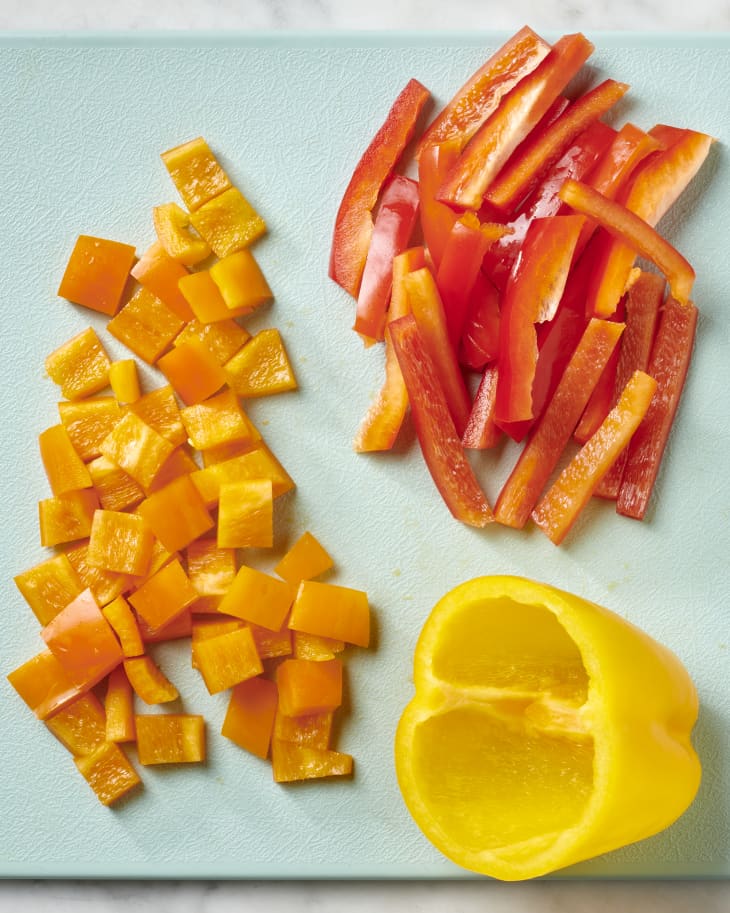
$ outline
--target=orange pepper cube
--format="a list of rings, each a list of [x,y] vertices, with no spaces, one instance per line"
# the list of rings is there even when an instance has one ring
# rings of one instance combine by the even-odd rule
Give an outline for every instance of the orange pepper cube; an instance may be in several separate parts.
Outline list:
[[[32,610],[41,625],[46,625],[77,596],[83,591],[84,587],[69,560],[66,554],[60,553],[15,576],[14,581],[18,589]]]
[[[194,211],[208,201],[231,187],[230,180],[203,137],[198,137],[162,153],[161,157],[171,178],[188,209]]]
[[[89,236],[81,235],[77,240],[67,265],[57,295],[73,302],[109,316],[116,313],[135,259],[135,248],[123,243]]]
[[[333,719],[333,711],[322,712],[295,717],[288,717],[277,711],[274,723],[274,730],[273,737],[279,740],[320,749],[327,749],[330,743]]]
[[[85,462],[101,455],[100,445],[123,416],[118,403],[113,397],[103,397],[93,397],[79,402],[59,402],[58,408],[61,421],[68,433],[74,447],[81,458]]]
[[[121,594],[102,609],[102,613],[111,626],[120,642],[124,658],[139,656],[144,653],[144,646],[136,617],[125,598]]]
[[[195,647],[198,642],[240,629],[247,625],[240,619],[222,616],[217,612],[205,617],[196,616],[192,622],[191,639],[192,654],[191,667],[197,669]]]
[[[226,363],[237,350],[247,342],[250,337],[248,331],[233,319],[229,318],[210,323],[203,323],[196,318],[192,318],[174,341],[175,346],[191,341],[196,341],[206,346],[220,366]]]
[[[200,270],[178,280],[178,287],[199,322],[203,324],[208,324],[243,316],[249,312],[247,308],[235,309],[228,308],[217,286],[213,280],[208,270]]]
[[[191,231],[191,218],[184,210],[175,203],[167,203],[153,208],[153,221],[158,240],[168,256],[186,266],[191,267],[205,260],[211,253],[210,247],[203,238]]]
[[[93,516],[99,505],[98,497],[93,489],[84,489],[65,493],[53,498],[41,500],[39,506],[40,541],[42,546],[50,547],[88,537],[91,531]]]
[[[207,202],[190,215],[190,221],[202,238],[204,238],[216,256],[222,259],[230,254],[247,247],[266,232],[266,225],[263,219],[239,190],[232,187]]]
[[[129,601],[138,615],[153,633],[162,628],[170,622],[198,599],[198,594],[177,559],[171,561],[146,580],[136,591],[129,596]]]
[[[92,487],[93,483],[89,471],[76,451],[65,427],[60,424],[44,430],[39,436],[39,445],[42,463],[52,491],[54,495],[60,495],[74,490]]]
[[[229,739],[242,748],[263,759],[268,756],[278,701],[278,692],[276,684],[271,680],[258,676],[237,684],[233,688],[221,732],[224,737]]]
[[[107,331],[148,364],[154,364],[169,347],[184,325],[184,321],[161,300],[144,287],[139,287],[130,299],[107,325]]]
[[[176,448],[161,468],[150,487],[149,492],[152,493],[161,489],[171,482],[194,471],[198,471],[199,467],[187,446]]]
[[[333,559],[312,533],[306,531],[293,545],[274,568],[276,574],[293,584],[297,584],[302,580],[314,578],[322,574],[333,566]]]
[[[189,273],[186,267],[170,257],[158,241],[153,244],[142,256],[131,271],[131,275],[146,289],[166,304],[169,309],[185,322],[193,319],[193,312],[178,287],[178,281]]]
[[[300,583],[292,610],[289,625],[293,630],[323,636],[364,647],[368,647],[370,632],[370,616],[368,598],[365,592],[345,587],[308,580],[304,580]]]
[[[139,399],[141,394],[137,365],[135,359],[121,359],[111,363],[109,370],[109,381],[114,395],[119,403],[131,403]]]
[[[90,566],[141,577],[148,572],[155,538],[142,517],[118,511],[98,510],[94,514],[88,546],[87,559]]]
[[[86,688],[91,688],[123,660],[121,648],[112,629],[92,595],[91,590],[87,589],[78,596],[47,625],[40,632],[48,648],[72,677]]]
[[[91,754],[105,741],[106,724],[105,711],[97,697],[93,693],[89,692],[80,696],[67,706],[46,720],[46,726],[73,755],[80,756]]]
[[[140,485],[114,462],[104,456],[99,456],[89,462],[87,466],[93,485],[103,509],[113,511],[123,511],[134,506],[144,499],[145,493]]]
[[[137,416],[176,447],[184,443],[186,439],[186,433],[181,419],[179,407],[172,388],[169,384],[151,391],[132,404],[128,404],[124,409],[124,414],[131,413]]]
[[[271,746],[273,779],[278,783],[289,782],[335,776],[346,776],[351,774],[353,766],[352,756],[344,753],[326,749],[321,749],[295,744],[273,738]]]
[[[207,347],[197,340],[191,340],[176,346],[159,360],[158,366],[177,393],[187,405],[195,404],[207,399],[219,390],[226,382],[226,373]]]
[[[88,551],[88,540],[69,547],[65,552],[75,571],[85,588],[90,588],[99,606],[105,606],[127,589],[133,582],[128,575],[108,571],[90,566],[87,561]]]
[[[272,488],[274,499],[295,488],[295,483],[262,439],[255,442],[254,446],[235,458],[235,465],[231,457],[229,479],[232,481],[250,478],[269,478],[272,482]],[[207,455],[210,451],[203,452],[204,463]],[[206,464],[206,468],[213,464]]]
[[[67,706],[86,690],[85,686],[74,678],[51,651],[45,650],[24,663],[6,676],[11,685],[37,718],[43,720]]]
[[[173,552],[183,549],[213,526],[214,522],[198,490],[191,480],[190,476],[181,476],[150,496],[138,506],[138,512],[146,521],[156,536],[168,551]]]
[[[170,702],[178,699],[179,695],[177,688],[168,680],[159,668],[147,654],[142,656],[124,659],[123,666],[128,679],[136,695],[147,704],[152,705]]]
[[[132,412],[127,412],[101,444],[101,453],[114,462],[144,488],[148,489],[158,472],[174,450],[174,446],[165,438]]]
[[[189,638],[192,633],[192,614],[190,608],[188,608],[162,627],[153,631],[149,628],[144,620],[140,616],[138,619],[141,635],[145,644],[154,643],[160,643],[176,639],[185,638]]]
[[[342,664],[340,660],[316,661],[301,659],[287,659],[277,668],[277,681],[279,692],[279,709],[284,716],[294,717],[325,712],[336,709],[342,702]]]
[[[259,331],[224,366],[229,386],[241,397],[258,397],[277,394],[297,389],[297,382],[279,331],[275,327]]]
[[[157,714],[136,716],[137,746],[139,761],[145,766],[158,764],[179,763],[196,763],[206,761],[205,722],[203,716],[187,714]]]
[[[258,653],[262,660],[291,655],[292,651],[292,633],[288,628],[285,620],[277,632],[253,623],[249,624]]]
[[[123,666],[118,666],[109,674],[104,706],[106,716],[105,729],[105,740],[111,742],[119,742],[136,741],[136,735],[134,705],[134,693]]]
[[[261,674],[264,670],[250,628],[245,626],[211,637],[197,640],[192,648],[194,666],[199,670],[210,694],[219,693],[245,680]]]
[[[234,616],[274,631],[279,631],[291,606],[295,591],[288,583],[243,564],[239,569],[233,583],[219,605],[219,611],[223,614]]]
[[[139,776],[124,752],[116,743],[105,741],[92,754],[75,758],[74,761],[78,770],[87,781],[103,805],[110,806],[124,796],[141,783]]]
[[[197,449],[202,450],[231,441],[254,441],[257,433],[242,408],[235,394],[230,390],[226,390],[200,403],[181,409],[181,415],[190,443]]]
[[[70,400],[83,398],[99,391],[109,385],[109,371],[110,361],[94,328],[90,327],[71,338],[45,358],[45,368],[48,375],[61,389],[62,395]]]
[[[301,632],[295,631],[292,638],[292,651],[295,658],[307,659],[320,661],[334,659],[337,653],[343,652],[345,646],[344,641]]]
[[[253,479],[225,484],[220,487],[217,535],[217,544],[223,548],[237,548],[256,547],[269,548],[273,546],[273,497],[271,479]]]
[[[235,578],[236,572],[236,553],[234,548],[220,548],[214,539],[207,539],[203,538],[189,544],[186,551],[188,577],[200,596],[221,596],[225,594]]]
[[[250,250],[244,249],[228,255],[210,267],[210,275],[218,287],[227,307],[232,310],[243,308],[252,311],[260,305],[271,300],[273,295],[260,267]]]

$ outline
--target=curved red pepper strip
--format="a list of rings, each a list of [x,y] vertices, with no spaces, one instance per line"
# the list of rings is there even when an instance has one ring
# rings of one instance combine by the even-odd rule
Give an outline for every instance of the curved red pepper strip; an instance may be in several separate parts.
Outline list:
[[[462,439],[463,446],[468,449],[489,449],[496,446],[502,435],[502,431],[496,424],[494,420],[494,409],[496,400],[497,378],[497,364],[489,364],[485,369],[477,391]]]
[[[424,242],[435,269],[438,269],[450,232],[459,215],[449,206],[436,200],[436,195],[443,181],[459,155],[458,139],[450,139],[436,145],[430,145],[422,151],[418,165],[420,208],[420,219]]]
[[[480,270],[475,280],[468,306],[467,319],[458,350],[459,361],[464,367],[480,371],[488,363],[497,358],[499,348],[500,304],[498,290]]]

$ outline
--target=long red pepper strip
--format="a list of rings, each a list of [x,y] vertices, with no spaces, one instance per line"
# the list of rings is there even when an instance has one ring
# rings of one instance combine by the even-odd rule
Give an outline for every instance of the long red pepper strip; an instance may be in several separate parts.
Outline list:
[[[593,319],[589,323],[546,410],[534,429],[510,475],[499,494],[494,510],[496,521],[511,527],[522,528],[527,521],[542,491],[559,460],[592,390],[611,354],[615,349],[624,328],[621,323]]]
[[[464,367],[480,371],[489,362],[497,358],[499,347],[500,305],[498,291],[481,270],[476,277],[469,301],[467,317],[458,352],[459,361]]]
[[[460,146],[455,138],[428,147],[423,150],[418,163],[418,178],[420,205],[420,221],[424,242],[434,267],[438,269],[446,244],[453,226],[459,217],[458,213],[449,206],[437,200],[436,195],[442,183],[458,158]]]
[[[446,504],[455,518],[471,526],[483,527],[494,521],[493,514],[471,466],[466,457],[463,446],[454,426],[433,361],[413,315],[409,314],[389,324],[388,328],[408,392],[414,425],[428,469]]]
[[[417,80],[411,79],[395,101],[383,123],[356,166],[340,205],[335,221],[329,264],[329,276],[353,296],[357,298],[362,274],[373,229],[372,212],[384,183],[395,167],[414,132],[420,113],[430,96],[429,91]]]
[[[698,312],[694,304],[682,305],[669,297],[663,307],[655,341],[647,370],[658,381],[658,391],[645,418],[629,448],[616,507],[617,513],[637,519],[644,517],[658,474],[662,458],[684,386],[695,336]]]
[[[666,275],[673,295],[681,304],[689,302],[695,277],[695,273],[690,263],[648,223],[618,202],[610,200],[585,184],[568,179],[561,189],[560,196],[573,210],[593,219],[613,236],[632,247],[637,253],[654,263]]]
[[[462,439],[463,446],[468,449],[490,449],[498,443],[503,433],[494,420],[494,410],[496,397],[497,379],[497,366],[493,363],[485,368],[477,391]]]
[[[532,518],[554,544],[559,545],[564,539],[602,478],[618,455],[628,444],[645,415],[657,388],[657,382],[646,373],[637,371],[629,381],[616,404],[593,437],[579,450],[532,512]]]

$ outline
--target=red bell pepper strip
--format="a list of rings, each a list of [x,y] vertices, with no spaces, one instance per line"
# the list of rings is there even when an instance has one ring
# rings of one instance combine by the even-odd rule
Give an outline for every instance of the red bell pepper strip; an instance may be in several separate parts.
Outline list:
[[[358,430],[353,445],[355,452],[370,452],[390,450],[395,443],[408,407],[408,396],[387,329],[386,323],[385,344],[385,379],[382,387],[371,404]],[[408,302],[404,281],[406,273],[425,267],[425,252],[423,246],[407,249],[393,259],[393,275],[392,294],[387,319],[388,323],[408,313]]]
[[[664,150],[648,157],[637,169],[625,193],[621,193],[617,199],[628,209],[650,225],[656,225],[693,178],[706,158],[713,140],[707,135],[688,130],[679,132],[674,128],[654,128],[648,132],[662,143],[675,141]],[[612,314],[625,290],[630,271],[636,258],[636,250],[622,241],[603,235],[601,256],[597,258],[596,269],[588,292],[587,313],[606,318]]]
[[[436,281],[445,309],[449,335],[452,345],[457,348],[462,335],[467,316],[470,296],[485,254],[490,245],[510,230],[505,225],[494,223],[481,224],[475,213],[467,212],[455,222],[443,252],[442,258],[436,274]]]
[[[409,314],[390,323],[388,328],[408,392],[414,425],[428,469],[446,504],[455,518],[473,527],[483,527],[494,521],[492,511],[464,451],[460,438],[455,428],[434,364],[415,317]]]
[[[658,383],[646,373],[637,371],[628,382],[618,401],[594,436],[579,450],[532,512],[532,519],[557,546],[562,542],[603,477],[620,452],[626,447],[647,412]]]
[[[466,147],[438,194],[438,198],[454,206],[467,209],[479,209],[485,192],[515,149],[537,124],[593,51],[593,46],[581,33],[563,37],[556,42],[548,56],[507,95],[493,114],[485,121]]]
[[[537,337],[534,323],[552,317],[562,297],[571,264],[574,247],[583,224],[581,217],[567,216],[556,216],[546,219],[533,220],[528,230],[520,255],[515,263],[503,297],[500,323],[499,372],[496,406],[496,421],[500,426],[512,423],[530,420],[534,417],[532,390],[538,355]]]
[[[496,424],[494,420],[494,410],[496,399],[497,377],[497,366],[495,362],[486,367],[482,376],[472,407],[462,439],[463,446],[468,449],[489,449],[496,446],[502,435],[502,431]]]
[[[656,273],[642,272],[631,286],[626,296],[626,328],[622,337],[616,373],[614,392],[614,402],[634,370],[647,370],[656,330],[660,307],[664,299],[665,285],[664,279]],[[599,485],[595,493],[597,496],[616,499],[618,494],[628,454],[627,448],[621,453]]]
[[[613,236],[632,247],[635,251],[655,264],[666,275],[673,296],[682,304],[686,304],[690,298],[695,277],[694,270],[687,260],[648,223],[620,203],[610,200],[585,184],[568,179],[560,190],[560,197],[574,210],[596,221]]]
[[[418,164],[420,208],[420,219],[424,242],[434,267],[438,269],[444,249],[453,226],[459,216],[451,207],[437,200],[436,195],[447,174],[458,158],[460,149],[458,139],[450,139],[436,145],[430,145],[422,151]]]
[[[682,305],[669,297],[663,307],[648,369],[658,382],[658,391],[646,416],[629,448],[616,506],[617,513],[637,519],[643,519],[658,474],[661,461],[684,386],[695,336],[698,312],[694,304]]]
[[[418,80],[411,79],[401,92],[389,112],[385,121],[376,134],[358,163],[346,189],[336,217],[330,255],[329,276],[355,298],[358,294],[362,274],[373,229],[372,213],[383,185],[395,167],[414,132],[421,111],[431,94]]]
[[[495,505],[495,519],[502,524],[516,528],[524,526],[567,444],[590,394],[610,356],[614,352],[624,327],[621,323],[593,319],[589,323],[567,367],[551,401],[533,431],[509,477],[502,488]]]
[[[391,293],[394,257],[406,249],[416,221],[419,203],[418,186],[416,182],[402,175],[394,175],[384,188],[367,255],[358,297],[354,330],[369,339],[382,340],[386,314]]]
[[[476,277],[469,301],[467,319],[458,350],[459,361],[464,367],[474,370],[481,370],[488,363],[497,358],[499,347],[500,307],[498,290],[486,277],[481,270]]]
[[[503,97],[526,76],[533,71],[550,52],[550,45],[528,27],[523,27],[486,61],[457,92],[427,129],[421,139],[416,152],[419,159],[425,149],[448,139],[457,139],[460,150],[498,106]]]
[[[487,189],[483,199],[504,213],[511,213],[535,186],[541,177],[560,157],[581,132],[607,112],[614,104],[620,100],[629,88],[627,84],[608,79],[577,99],[543,134],[528,137],[514,153]]]
[[[433,274],[427,267],[410,273],[404,279],[409,309],[416,318],[424,343],[428,348],[458,435],[463,433],[471,407],[471,400],[452,344],[448,334],[447,318]]]

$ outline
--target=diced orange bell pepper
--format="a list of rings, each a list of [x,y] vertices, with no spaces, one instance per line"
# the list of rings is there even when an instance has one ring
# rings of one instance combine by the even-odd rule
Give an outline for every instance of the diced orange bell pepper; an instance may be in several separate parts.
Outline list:
[[[80,305],[110,316],[116,313],[135,259],[135,247],[115,241],[81,235],[77,240],[67,265],[57,295]]]
[[[74,679],[64,666],[50,650],[45,650],[30,659],[7,675],[7,680],[38,719],[43,720],[67,706],[88,688]]]
[[[154,633],[165,626],[197,600],[198,594],[186,574],[180,562],[175,558],[146,580],[135,592],[129,595],[129,601],[138,615]]]
[[[190,608],[187,608],[173,619],[162,627],[153,631],[149,628],[144,620],[138,616],[138,621],[142,638],[145,644],[154,643],[161,643],[172,640],[191,637],[192,631],[192,614]]]
[[[159,360],[158,367],[184,402],[188,405],[199,403],[216,393],[226,383],[227,374],[207,347],[195,339],[176,346]]]
[[[146,289],[165,303],[167,307],[181,319],[186,322],[193,319],[194,315],[188,303],[178,288],[179,280],[188,274],[186,267],[168,255],[158,240],[144,253],[131,271],[131,275]]]
[[[47,727],[74,756],[90,755],[105,741],[105,732],[106,726],[105,711],[97,697],[91,692],[86,692],[45,721]]]
[[[216,612],[209,615],[195,615],[192,621],[191,630],[191,648],[200,641],[234,631],[246,626],[246,622],[237,618],[224,616]],[[197,668],[196,656],[193,649],[191,661],[191,668]]]
[[[65,553],[60,553],[15,576],[14,581],[18,589],[32,610],[41,625],[46,625],[69,603],[83,591],[84,587]]]
[[[147,424],[133,412],[127,412],[104,440],[100,447],[102,454],[116,463],[144,488],[148,489],[157,474],[174,449],[173,445],[153,428]]]
[[[217,545],[222,548],[269,548],[273,546],[273,501],[272,484],[270,479],[251,479],[221,485],[219,496],[219,505],[217,535]]]
[[[242,408],[235,393],[228,389],[200,403],[181,409],[181,417],[191,444],[197,449],[202,450],[232,441],[255,441],[258,435]]]
[[[259,625],[273,631],[278,631],[281,627],[294,599],[295,591],[291,584],[243,564],[239,569],[233,583],[221,601],[219,611],[223,614],[231,615]]]
[[[150,494],[158,491],[179,477],[188,475],[192,472],[197,471],[199,467],[188,447],[184,445],[175,449],[164,463],[154,479],[148,490]]]
[[[351,755],[327,749],[320,749],[302,745],[297,745],[283,740],[273,739],[271,745],[272,771],[275,782],[280,783],[335,776],[346,776],[352,773],[353,759]]]
[[[184,548],[213,526],[214,522],[190,476],[181,476],[150,496],[138,506],[138,511],[144,518],[156,536],[171,553]]]
[[[160,299],[144,287],[139,287],[130,299],[107,325],[107,331],[148,364],[154,364],[169,347],[184,325],[184,321]]]
[[[120,404],[132,403],[139,399],[141,394],[137,365],[135,359],[121,359],[111,363],[109,370],[109,380],[114,396]]]
[[[281,393],[297,389],[297,383],[290,360],[279,331],[275,328],[267,328],[256,333],[224,366],[228,384],[241,397],[258,397]]]
[[[342,664],[340,660],[316,661],[301,659],[288,659],[283,661],[276,671],[276,678],[279,691],[279,709],[283,715],[293,717],[335,710],[342,702]]]
[[[200,538],[190,544],[186,549],[187,569],[188,577],[200,596],[222,596],[228,589],[234,580],[236,572],[236,551],[232,548],[222,548],[218,546],[215,539]]]
[[[344,641],[298,631],[294,631],[292,638],[292,653],[295,658],[322,661],[334,659],[338,653],[342,652],[345,646]]]
[[[365,592],[351,588],[304,579],[300,584],[296,594],[289,623],[290,629],[343,641],[364,647],[368,646],[370,634],[370,616],[368,598]]]
[[[45,368],[48,375],[61,389],[63,396],[70,400],[76,400],[93,394],[108,386],[110,360],[95,330],[91,326],[60,346],[45,359]]]
[[[136,740],[136,733],[134,707],[134,693],[123,666],[119,665],[109,674],[108,679],[104,707],[106,715],[105,734],[106,741],[113,742],[127,742]]]
[[[139,760],[142,765],[177,763],[197,763],[205,761],[206,756],[205,733],[205,721],[202,716],[189,714],[156,714],[136,716],[137,746]]]
[[[199,234],[208,244],[213,252],[221,259],[248,246],[266,232],[266,223],[246,198],[237,188],[232,187],[204,203],[190,215],[190,221]]]
[[[271,300],[273,296],[271,290],[259,265],[250,250],[244,249],[228,255],[210,267],[210,275],[217,286],[228,308],[237,311],[243,308],[247,311],[252,311],[262,304]]]
[[[277,632],[257,624],[249,623],[258,653],[262,660],[292,655],[292,634],[287,624],[287,616]]]
[[[306,531],[291,547],[274,568],[275,573],[292,584],[297,584],[302,580],[318,577],[332,567],[334,562],[331,556],[311,532]]]
[[[65,552],[76,573],[84,586],[91,590],[98,605],[105,606],[128,588],[132,579],[127,575],[108,571],[90,566],[87,561],[88,547],[88,539],[68,548]]]
[[[228,308],[217,286],[213,280],[209,270],[200,270],[180,279],[178,285],[180,291],[190,306],[197,320],[203,324],[208,324],[248,315],[248,308],[234,309]]]
[[[40,541],[42,546],[49,547],[89,537],[94,513],[99,507],[98,497],[93,488],[67,492],[57,497],[40,500],[39,507]]]
[[[138,657],[126,658],[123,662],[124,671],[136,695],[147,704],[152,705],[170,702],[178,699],[179,694],[177,689],[165,676],[148,654]]]
[[[199,342],[206,346],[219,364],[224,365],[249,339],[250,335],[246,329],[233,319],[229,318],[220,320],[210,323],[203,323],[196,318],[192,318],[174,341],[175,346],[194,340]]]
[[[121,594],[102,609],[102,613],[111,626],[119,640],[124,658],[128,658],[142,655],[144,651],[144,646],[136,618],[126,599]]]
[[[310,714],[297,717],[289,717],[278,711],[275,718],[273,738],[277,740],[323,750],[329,748],[331,738],[333,718],[333,711],[326,711],[320,713]]]
[[[134,506],[144,499],[145,493],[138,483],[111,460],[104,456],[99,456],[88,463],[87,467],[90,474],[102,508],[106,510],[117,511],[122,511]]]
[[[221,486],[227,483],[259,478],[271,479],[273,496],[276,498],[294,488],[294,482],[268,448],[261,441],[257,441],[254,447],[246,452],[221,462],[215,462],[191,474],[191,478],[206,504],[212,507],[218,500]]]
[[[89,471],[76,451],[65,427],[61,424],[47,429],[39,434],[39,443],[41,458],[53,495],[60,495],[74,490],[92,487],[93,483]]]
[[[118,403],[114,397],[102,396],[75,402],[59,402],[58,407],[60,418],[79,456],[86,462],[101,455],[100,445],[121,418],[122,414]]]
[[[231,187],[230,180],[203,137],[198,137],[162,153],[161,157],[169,174],[188,209],[194,211],[209,200]]]
[[[169,384],[151,391],[132,404],[125,405],[124,414],[132,412],[176,447],[185,442],[186,435],[180,414],[180,410],[172,388]]]
[[[263,666],[257,651],[251,630],[247,625],[239,628],[194,642],[192,648],[194,667],[200,671],[209,694],[215,694],[262,673]]]
[[[211,254],[211,249],[204,239],[191,231],[191,216],[175,203],[166,203],[153,208],[153,222],[159,242],[169,257],[188,267],[192,267],[206,259]]]
[[[122,661],[124,655],[112,629],[88,588],[67,605],[51,622],[42,629],[41,635],[47,646],[76,682],[84,685],[87,689],[92,687]]]
[[[87,560],[90,566],[106,570],[138,576],[143,576],[148,572],[154,541],[153,534],[142,517],[118,511],[96,510],[94,514],[89,541]]]
[[[91,754],[75,758],[74,762],[78,770],[87,781],[103,805],[108,806],[118,801],[136,787],[141,784],[141,780],[124,752],[116,743],[106,741]]]
[[[278,690],[274,681],[258,676],[237,684],[233,688],[221,732],[224,737],[229,739],[244,749],[263,759],[267,758],[273,730],[278,700]]]

